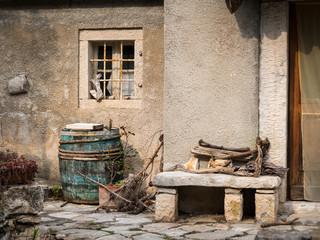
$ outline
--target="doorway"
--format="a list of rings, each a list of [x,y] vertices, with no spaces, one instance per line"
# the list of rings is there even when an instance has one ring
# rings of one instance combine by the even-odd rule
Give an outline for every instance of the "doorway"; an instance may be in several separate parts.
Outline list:
[[[313,3],[307,4],[293,3],[289,5],[289,107],[289,149],[288,153],[289,167],[289,188],[291,200],[301,200],[320,201],[320,30],[320,4]]]

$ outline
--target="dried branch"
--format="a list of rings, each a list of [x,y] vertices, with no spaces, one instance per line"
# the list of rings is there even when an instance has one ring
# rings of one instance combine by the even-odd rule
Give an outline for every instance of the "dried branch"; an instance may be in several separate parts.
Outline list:
[[[263,153],[261,147],[261,139],[259,138],[257,138],[256,143],[257,141],[256,147],[257,145],[258,152],[255,162],[255,168],[254,177],[259,177],[261,173],[262,162],[264,155],[263,157]]]
[[[256,150],[244,152],[236,152],[228,150],[218,149],[209,148],[197,146],[192,149],[191,148],[191,153],[199,155],[207,156],[212,157],[213,155],[214,159],[228,159],[242,161],[247,161],[251,159],[256,152]]]
[[[118,211],[133,211],[133,213],[138,213],[142,211],[144,207],[152,211],[154,211],[140,200],[146,195],[146,193],[141,187],[149,175],[149,173],[147,173],[149,166],[153,163],[155,158],[156,158],[159,151],[163,145],[163,135],[161,135],[159,141],[160,139],[160,143],[153,154],[144,168],[124,185],[119,189],[117,191],[120,195],[126,197],[131,200],[132,200],[132,204],[127,204],[121,201],[116,202]],[[143,206],[142,208],[140,207]]]
[[[288,170],[287,168],[281,167],[274,164],[270,162],[266,162],[264,159],[262,162],[261,175],[276,175],[280,177],[283,177]],[[246,164],[246,170],[249,172],[254,172],[255,170],[255,166],[254,168],[255,162],[254,160],[250,161]]]
[[[297,217],[292,220],[287,222],[276,222],[261,224],[261,226],[260,224],[261,228],[271,227],[271,226],[286,225],[290,225],[294,223],[296,221],[300,219],[301,218]]]
[[[250,148],[249,147],[241,148],[226,148],[222,146],[213,145],[204,141],[205,140],[200,139],[199,142],[199,146],[201,146],[209,148],[225,150],[239,152],[246,152],[250,151]]]
[[[250,177],[254,176],[254,174],[244,170],[238,170],[237,172],[235,168],[225,167],[220,167],[204,169],[196,169],[198,170],[193,169],[189,169],[183,164],[177,164],[165,170],[168,171],[180,171],[198,174],[215,173],[221,173],[233,175],[238,176],[250,176]]]
[[[96,184],[100,186],[105,189],[110,193],[126,202],[131,203],[131,201],[121,196],[108,188],[104,185],[90,178],[79,172],[77,172],[77,174],[83,177]]]

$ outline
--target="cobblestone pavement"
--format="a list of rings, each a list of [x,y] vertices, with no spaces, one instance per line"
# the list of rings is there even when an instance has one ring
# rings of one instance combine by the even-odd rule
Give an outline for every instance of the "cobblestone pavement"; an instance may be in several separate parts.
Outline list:
[[[307,214],[302,216],[294,225],[286,226],[278,226],[270,227],[262,231],[260,225],[252,219],[246,219],[239,223],[233,224],[226,223],[223,216],[219,215],[182,216],[176,223],[155,223],[153,213],[149,212],[136,215],[132,215],[125,213],[119,213],[115,212],[107,213],[102,210],[96,211],[97,206],[89,205],[81,205],[69,203],[61,208],[62,201],[49,201],[44,203],[44,209],[41,213],[41,227],[40,231],[49,231],[52,236],[56,239],[75,240],[86,239],[109,240],[114,240],[130,239],[134,240],[183,239],[237,239],[241,240],[260,239],[274,239],[270,234],[279,234],[284,237],[276,239],[288,239],[285,234],[292,234],[289,236],[299,236],[299,234],[305,236],[311,232],[315,236],[316,231],[319,231],[320,221],[320,216]],[[295,214],[286,216],[280,216],[280,220],[289,220],[295,218]]]

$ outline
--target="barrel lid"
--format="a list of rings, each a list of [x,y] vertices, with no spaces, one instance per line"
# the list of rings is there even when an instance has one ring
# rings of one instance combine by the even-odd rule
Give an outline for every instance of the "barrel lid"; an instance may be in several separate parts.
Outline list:
[[[74,130],[79,131],[91,131],[102,130],[103,128],[103,124],[86,123],[75,123],[73,124],[68,124],[66,125],[66,129]]]

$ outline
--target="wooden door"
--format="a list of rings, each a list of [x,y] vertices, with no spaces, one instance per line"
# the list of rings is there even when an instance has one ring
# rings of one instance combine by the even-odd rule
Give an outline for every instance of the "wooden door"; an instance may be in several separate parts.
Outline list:
[[[290,196],[291,200],[304,200],[303,178],[302,151],[301,121],[301,109],[300,88],[298,54],[298,43],[297,22],[295,4],[290,4],[289,7],[289,76],[289,142],[288,155],[289,163],[288,161],[289,171],[289,186]]]

